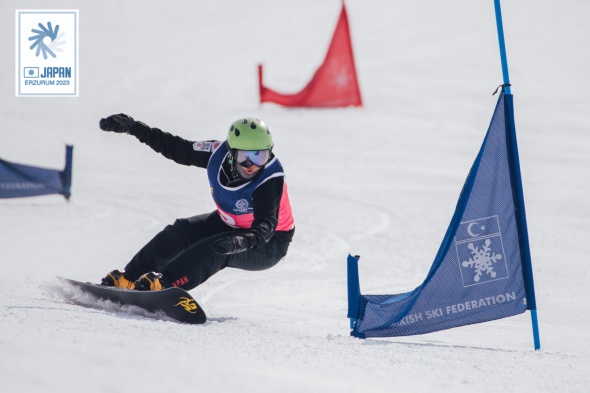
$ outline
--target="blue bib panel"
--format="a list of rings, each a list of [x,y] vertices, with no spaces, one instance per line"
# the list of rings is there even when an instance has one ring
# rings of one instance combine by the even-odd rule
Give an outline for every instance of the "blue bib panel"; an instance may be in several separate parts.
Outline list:
[[[257,188],[266,181],[275,177],[284,176],[283,168],[279,160],[275,157],[263,168],[262,173],[253,180],[236,187],[231,187],[223,186],[220,182],[220,175],[222,164],[229,153],[227,142],[223,142],[219,146],[213,153],[207,167],[207,172],[213,199],[217,207],[218,212],[221,218],[230,226],[238,228],[250,228],[254,218],[253,210],[252,195]],[[283,191],[283,195],[279,212],[279,223],[276,230],[288,230],[292,228],[294,224],[286,188],[286,186]]]

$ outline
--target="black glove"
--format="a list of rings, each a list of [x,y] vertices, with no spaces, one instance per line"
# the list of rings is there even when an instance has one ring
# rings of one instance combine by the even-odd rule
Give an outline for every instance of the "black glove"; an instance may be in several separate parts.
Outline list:
[[[108,131],[112,131],[118,133],[129,133],[136,122],[133,118],[123,113],[109,116],[106,118],[102,118],[99,123],[100,130]]]
[[[256,244],[256,239],[254,233],[245,233],[247,234],[229,236],[221,238],[215,241],[211,246],[211,247],[215,253],[223,255],[229,255],[243,252],[254,247]]]

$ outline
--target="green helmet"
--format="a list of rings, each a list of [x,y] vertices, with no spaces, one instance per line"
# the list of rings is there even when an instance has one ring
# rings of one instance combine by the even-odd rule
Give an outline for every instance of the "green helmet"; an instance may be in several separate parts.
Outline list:
[[[272,149],[273,145],[272,136],[270,130],[266,124],[258,119],[250,117],[234,121],[229,130],[227,137],[227,142],[230,149],[243,150],[263,150]]]

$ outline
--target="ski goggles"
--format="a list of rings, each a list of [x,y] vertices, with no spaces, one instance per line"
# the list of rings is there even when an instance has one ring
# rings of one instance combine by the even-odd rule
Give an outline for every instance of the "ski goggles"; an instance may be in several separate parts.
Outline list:
[[[269,161],[270,155],[270,150],[236,150],[236,160],[239,165],[247,168],[253,165],[260,167],[264,165]]]

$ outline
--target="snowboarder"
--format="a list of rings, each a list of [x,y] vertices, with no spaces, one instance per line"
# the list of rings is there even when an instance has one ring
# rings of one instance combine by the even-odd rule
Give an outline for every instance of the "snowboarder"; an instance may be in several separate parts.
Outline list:
[[[219,271],[227,267],[256,271],[271,268],[284,258],[294,234],[294,222],[282,166],[273,153],[273,142],[270,130],[264,122],[254,118],[240,119],[232,123],[225,141],[210,140],[193,142],[151,127],[124,114],[117,114],[101,119],[99,125],[102,130],[130,134],[165,157],[180,164],[206,168],[213,199],[217,207],[216,211],[187,218],[177,219],[172,225],[168,225],[141,249],[122,270],[114,270],[101,280],[103,285],[139,290],[158,290],[173,286],[189,290],[198,286]]]

